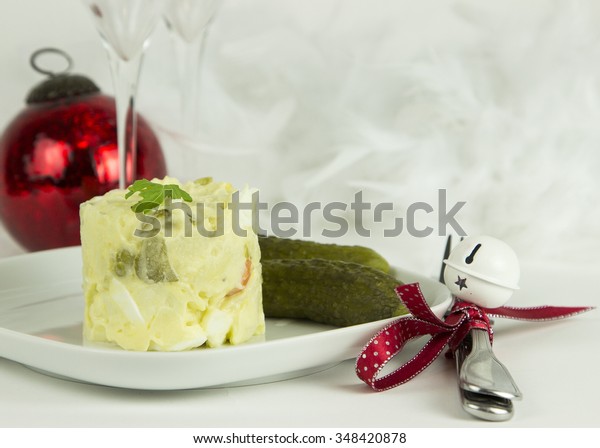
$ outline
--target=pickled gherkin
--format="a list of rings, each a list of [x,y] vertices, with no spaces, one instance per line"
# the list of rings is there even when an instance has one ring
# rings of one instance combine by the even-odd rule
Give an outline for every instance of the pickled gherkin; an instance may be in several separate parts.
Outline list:
[[[259,239],[262,260],[287,259],[311,259],[315,258],[329,260],[338,260],[368,266],[386,273],[390,272],[390,267],[387,261],[373,249],[361,246],[348,246],[332,244],[327,244],[304,240],[279,238],[274,236],[260,236]]]
[[[115,265],[114,270],[117,276],[122,277],[126,276],[132,268],[134,262],[134,258],[132,254],[127,250],[123,249],[118,252],[115,258]]]
[[[263,286],[263,306],[266,317],[309,319],[316,322],[337,326],[350,326],[406,314],[408,311],[395,293],[395,289],[401,282],[380,270],[354,263],[336,260],[312,259],[286,259],[270,260],[262,260]]]
[[[147,283],[170,282],[176,282],[178,279],[170,264],[164,239],[161,237],[152,237],[144,240],[142,244],[140,253],[135,260],[135,268],[136,274],[139,278]]]

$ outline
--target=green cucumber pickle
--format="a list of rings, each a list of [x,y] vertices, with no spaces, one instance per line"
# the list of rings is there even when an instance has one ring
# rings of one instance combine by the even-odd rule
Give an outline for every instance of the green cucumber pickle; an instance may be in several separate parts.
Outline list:
[[[260,236],[259,241],[261,252],[261,260],[290,259],[319,259],[343,261],[368,266],[386,273],[390,272],[390,267],[387,261],[373,249],[361,246],[347,246],[332,244],[326,244],[303,240],[279,238],[272,236]]]
[[[337,326],[350,326],[406,314],[407,310],[395,293],[395,288],[402,283],[379,269],[345,261],[314,258],[308,259],[268,259],[261,260],[263,277],[263,306],[266,317],[308,319],[312,321]]]

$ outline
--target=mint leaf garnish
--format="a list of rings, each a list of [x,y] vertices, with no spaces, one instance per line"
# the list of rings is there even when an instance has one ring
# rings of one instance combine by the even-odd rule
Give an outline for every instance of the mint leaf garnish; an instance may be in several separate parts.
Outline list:
[[[136,213],[145,213],[159,207],[164,201],[166,196],[172,199],[181,199],[187,202],[191,202],[192,198],[188,193],[175,184],[161,184],[152,182],[145,179],[137,180],[129,187],[125,197],[127,199],[137,193],[141,196],[141,200],[130,207]]]

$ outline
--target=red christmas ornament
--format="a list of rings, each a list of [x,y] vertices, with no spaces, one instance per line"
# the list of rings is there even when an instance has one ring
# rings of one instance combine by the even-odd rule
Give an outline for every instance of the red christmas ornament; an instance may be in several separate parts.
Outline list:
[[[32,66],[40,72],[50,74],[50,78],[33,88],[27,98],[27,107],[9,124],[0,140],[0,217],[9,233],[25,248],[32,251],[80,244],[79,229],[79,205],[84,201],[118,187],[119,169],[114,98],[102,94],[91,80],[83,76],[66,74],[53,75],[38,68],[32,55]],[[146,121],[137,115],[137,178],[165,177],[166,172],[165,161],[157,138]]]

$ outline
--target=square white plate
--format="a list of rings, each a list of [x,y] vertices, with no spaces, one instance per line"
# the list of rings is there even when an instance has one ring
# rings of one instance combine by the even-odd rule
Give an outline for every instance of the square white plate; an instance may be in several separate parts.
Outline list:
[[[209,349],[203,348],[182,352],[134,352],[122,350],[113,346],[87,343],[82,339],[82,322],[84,302],[81,286],[82,281],[81,250],[79,246],[22,255],[0,260],[0,355],[48,374],[73,380],[109,386],[137,389],[172,390],[274,381],[306,374],[357,356],[372,335],[394,318],[343,328],[338,328],[301,320],[285,319],[267,319],[266,334],[241,345]],[[448,288],[441,283],[419,275],[396,269],[396,277],[404,283],[419,282],[426,298],[435,313],[441,318],[452,301]]]

